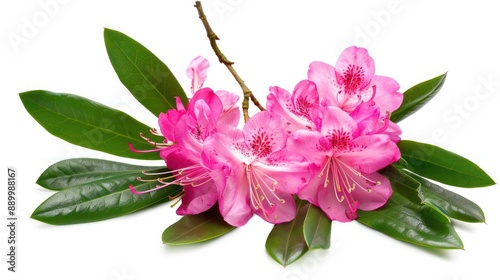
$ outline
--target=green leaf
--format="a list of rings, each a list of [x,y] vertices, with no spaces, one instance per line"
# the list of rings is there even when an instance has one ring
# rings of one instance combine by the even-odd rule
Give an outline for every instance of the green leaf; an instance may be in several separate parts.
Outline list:
[[[123,157],[139,159],[160,159],[158,153],[134,153],[129,148],[129,143],[137,150],[147,150],[153,147],[140,137],[140,133],[148,133],[150,128],[125,113],[77,95],[58,93],[41,90],[36,90],[20,93],[20,97],[26,109],[35,120],[50,133],[68,142],[87,148],[96,150]],[[159,142],[164,140],[160,137],[151,135],[152,141]]]
[[[224,221],[219,212],[217,206],[215,206],[209,210],[196,215],[188,215],[184,216],[178,221],[170,226],[163,232],[162,237],[163,243],[171,245],[184,245],[202,242],[216,238],[229,232],[235,228]]]
[[[440,212],[426,205],[421,205],[413,203],[397,192],[394,192],[387,203],[383,207],[373,211],[357,211],[359,216],[357,221],[391,237],[409,243],[425,247],[445,249],[463,249],[463,243],[450,222],[447,217]]]
[[[103,176],[98,171],[94,181],[92,174],[88,173],[85,178],[67,179],[61,179],[62,181],[66,180],[73,184],[59,191],[50,197],[34,210],[31,217],[42,222],[55,225],[61,225],[93,222],[122,216],[156,204],[168,201],[172,197],[180,193],[182,189],[180,186],[173,185],[149,193],[138,195],[132,193],[129,188],[129,184],[133,184],[135,189],[139,191],[145,191],[153,188],[157,185],[157,181],[145,182],[136,181],[137,177],[144,177],[143,173],[138,170],[135,172],[129,172],[112,176]],[[144,171],[157,171],[159,167],[150,167]],[[116,166],[120,163],[114,163]]]
[[[406,166],[409,164],[403,159],[405,158],[400,157],[400,159],[396,162],[392,164],[394,166],[401,169],[406,168]]]
[[[107,52],[111,63],[120,80],[123,84],[141,104],[156,116],[163,112],[176,107],[176,103],[175,96],[179,96],[184,103],[187,104],[187,98],[182,88],[175,77],[169,69],[161,60],[145,47],[133,39],[122,33],[111,29],[104,29],[104,38]]]
[[[483,211],[477,204],[458,194],[448,190],[421,177],[414,174],[408,173],[408,174],[421,183],[421,191],[423,199],[423,203],[427,204],[427,205],[436,207],[449,217],[466,222],[485,222],[485,217]]]
[[[304,235],[304,221],[309,208],[309,202],[298,200],[300,201],[296,201],[297,205],[297,212],[295,217],[292,221],[275,225],[268,236],[265,246],[267,251],[275,261],[284,266],[291,264],[305,254],[309,250]]]
[[[431,204],[424,203],[424,198],[422,192],[422,187],[419,181],[415,179],[407,173],[401,170],[394,165],[390,165],[379,172],[388,178],[391,184],[393,191],[404,197],[408,201],[410,207],[416,206],[420,206],[425,204],[432,209],[428,209],[429,212],[441,212],[435,216],[440,221],[444,223],[450,223],[450,220],[448,216],[438,208]]]
[[[495,183],[484,171],[471,161],[465,158],[436,146],[413,141],[403,140],[398,143],[402,157],[406,160],[408,164],[406,168],[414,173],[433,180],[446,184],[459,187],[468,187],[468,188],[489,186]]]
[[[419,182],[401,170],[397,168],[393,165],[391,165],[379,171],[382,174],[390,181],[393,192],[397,192],[404,197],[410,202],[417,205],[422,203],[421,191],[421,187]]]
[[[332,222],[324,212],[319,208],[311,204],[309,204],[303,227],[304,238],[307,244],[310,249],[327,249],[330,247],[331,231],[331,226]]]
[[[74,158],[60,161],[47,168],[40,176],[37,181],[39,185],[47,189],[58,191],[70,187],[110,178],[119,177],[126,175],[136,175],[147,169],[151,169],[151,167],[126,164],[118,162],[88,158]]]
[[[446,77],[446,73],[436,77],[418,84],[412,87],[403,93],[403,101],[400,107],[395,111],[391,115],[391,121],[398,122],[409,116],[417,111],[433,98],[440,90],[444,83]]]

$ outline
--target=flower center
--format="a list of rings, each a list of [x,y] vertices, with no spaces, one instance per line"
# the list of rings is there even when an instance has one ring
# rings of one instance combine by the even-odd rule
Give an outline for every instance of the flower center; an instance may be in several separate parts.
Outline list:
[[[350,64],[343,72],[342,76],[344,87],[345,93],[351,95],[357,92],[359,89],[364,76],[364,70],[362,67]]]
[[[329,130],[323,141],[322,146],[324,146],[324,150],[333,150],[334,155],[335,153],[352,150],[354,147],[351,140],[351,135],[347,132],[342,129],[336,129],[334,130]]]
[[[295,107],[295,111],[294,113],[299,116],[304,117],[309,120],[310,120],[310,112],[312,104],[306,98],[302,97],[300,97],[296,102]]]
[[[251,150],[253,155],[259,157],[265,157],[272,153],[272,147],[274,139],[271,135],[270,137],[265,131],[263,131],[260,127],[252,136],[251,142],[249,146]]]

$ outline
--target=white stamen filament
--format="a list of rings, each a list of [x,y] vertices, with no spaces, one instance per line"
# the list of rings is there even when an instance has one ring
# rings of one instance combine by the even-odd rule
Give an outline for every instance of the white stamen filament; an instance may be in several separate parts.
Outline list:
[[[158,132],[156,128],[151,128],[150,131],[151,134],[157,136],[163,137],[163,135],[159,132]]]
[[[198,187],[211,181],[210,173],[203,167],[199,164],[195,164],[190,166],[176,170],[170,170],[162,172],[152,172],[150,173],[145,171],[141,172],[146,175],[159,176],[163,176],[159,178],[149,179],[138,178],[136,179],[142,182],[148,182],[157,181],[162,184],[156,186],[152,189],[145,191],[140,192],[136,191],[138,193],[142,194],[151,192],[172,185],[178,185],[185,186]],[[175,179],[171,181],[171,179]]]
[[[140,135],[141,138],[146,141],[150,144],[154,146],[154,147],[161,148],[166,148],[172,145],[173,144],[167,143],[160,143],[152,141],[151,139],[147,137],[141,132]]]
[[[329,158],[323,168],[318,177],[325,177],[323,185],[325,188],[329,186],[334,188],[334,190],[337,201],[342,202],[345,200],[353,212],[356,209],[352,209],[352,204],[355,204],[355,201],[351,194],[357,187],[370,194],[371,190],[370,186],[381,185],[380,181],[371,180],[355,169],[342,161],[335,158]],[[358,182],[354,176],[362,178],[367,183],[367,187]]]
[[[252,168],[252,165],[246,165],[246,175],[250,189],[250,199],[253,206],[255,210],[260,209],[262,210],[264,215],[267,217],[267,215],[273,212],[276,206],[271,200],[273,198],[283,203],[284,203],[284,200],[278,197],[275,193],[275,186],[278,182],[257,168]],[[270,208],[270,210],[263,207],[265,202]],[[268,197],[268,193],[271,193],[272,197]],[[268,183],[268,180],[271,180],[271,184]]]

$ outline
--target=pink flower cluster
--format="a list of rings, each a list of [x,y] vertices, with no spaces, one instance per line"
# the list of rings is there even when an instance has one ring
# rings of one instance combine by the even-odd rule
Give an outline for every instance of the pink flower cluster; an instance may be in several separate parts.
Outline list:
[[[272,224],[292,221],[296,212],[294,195],[319,207],[333,220],[345,222],[355,219],[357,209],[372,210],[384,205],[392,193],[389,181],[376,172],[401,158],[397,144],[401,131],[397,125],[389,120],[391,112],[398,108],[402,101],[398,83],[392,78],[374,75],[374,62],[365,48],[349,47],[341,54],[335,66],[320,62],[310,63],[307,80],[300,81],[291,94],[281,87],[271,87],[265,110],[254,115],[239,129],[240,110],[236,104],[239,97],[226,91],[215,91],[203,86],[209,65],[207,60],[198,57],[190,64],[187,73],[192,80],[191,88],[193,95],[186,107],[178,99],[177,107],[159,116],[159,125],[165,140],[159,152],[169,169],[168,180],[160,179],[161,185],[151,191],[174,184],[183,185],[184,192],[177,213],[181,215],[197,214],[207,210],[217,204],[223,219],[233,226],[243,226],[255,213]],[[137,191],[131,186],[133,193],[144,193]]]

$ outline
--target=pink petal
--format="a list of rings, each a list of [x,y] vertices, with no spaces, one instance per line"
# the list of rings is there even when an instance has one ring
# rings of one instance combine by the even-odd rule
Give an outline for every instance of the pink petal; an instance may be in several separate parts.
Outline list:
[[[307,118],[299,116],[294,112],[292,110],[294,106],[292,105],[291,96],[289,92],[279,87],[270,87],[270,93],[267,97],[266,107],[268,111],[274,114],[281,116],[285,122],[287,133],[291,133],[300,129],[305,129],[310,128],[316,125]]]
[[[353,195],[359,203],[358,208],[365,211],[369,211],[374,210],[384,205],[390,197],[392,193],[392,189],[389,180],[380,174],[376,172],[371,174],[360,177],[355,177],[357,182],[360,184],[365,184],[366,186],[366,181],[363,177],[367,178],[371,181],[379,182],[379,184],[370,188],[371,189],[370,193],[360,188],[356,188],[352,191]]]
[[[186,115],[186,124],[189,128],[190,135],[194,136],[197,140],[201,142],[211,135],[216,132],[217,124],[216,118],[208,104],[203,100],[196,100]],[[179,136],[176,137],[179,138]]]
[[[233,108],[237,103],[239,99],[239,96],[235,94],[228,91],[222,90],[217,90],[215,93],[219,98],[221,101],[223,105],[223,111],[225,112]]]
[[[197,91],[196,91],[193,97],[189,102],[187,110],[193,110],[191,107],[195,105],[197,100],[202,100],[207,104],[211,111],[214,117],[217,118],[219,117],[223,110],[223,106],[221,101],[217,95],[209,88],[203,88]]]
[[[245,158],[240,149],[244,144],[243,132],[235,128],[227,126],[228,127],[221,127],[219,131],[205,140],[202,155],[202,165],[211,169],[211,176],[217,187],[220,214],[224,217],[225,221],[234,226],[241,226],[245,224],[253,214],[253,210],[250,206],[250,198],[248,181],[245,176],[245,166],[243,162]]]
[[[376,106],[380,107],[381,111],[387,111],[392,112],[399,108],[403,100],[403,95],[397,91],[401,88],[395,79],[388,77],[374,75],[372,79],[371,85],[375,85],[376,89],[376,94],[373,100],[376,104]]]
[[[338,155],[339,159],[356,169],[367,174],[375,172],[400,159],[400,152],[396,144],[390,140],[387,135],[379,134],[375,135],[363,135],[354,139],[353,143],[354,147],[350,150]]]
[[[216,188],[214,182],[210,182],[196,187],[188,186],[183,186],[184,192],[182,199],[182,203],[176,211],[177,215],[195,215],[205,211],[211,208],[217,201],[218,196]]]
[[[203,140],[205,139],[200,137],[202,136],[193,133],[197,131],[195,127],[192,127],[196,125],[192,123],[188,125],[188,120],[194,118],[187,115],[183,116],[179,122],[179,124],[176,128],[175,132],[176,144],[173,146],[177,146],[187,151],[190,151],[197,154],[199,158],[203,148]],[[196,122],[196,120],[192,120],[191,122]]]
[[[171,109],[164,113],[160,113],[158,120],[159,127],[162,134],[167,140],[171,141],[175,141],[175,137],[174,133],[176,125],[179,120],[186,112],[180,98],[176,96],[177,109]]]
[[[243,162],[249,161],[245,148],[243,132],[235,127],[228,126],[218,127],[218,132],[208,138],[204,142],[203,147],[202,164],[210,169],[217,169],[221,163],[230,167],[242,165]]]
[[[256,167],[268,178],[274,180],[276,189],[291,194],[296,194],[300,189],[304,188],[311,178],[313,174],[314,166],[303,156],[298,153],[285,149],[274,153],[261,162],[257,162],[252,165]],[[274,182],[268,182],[271,184]]]
[[[364,102],[357,106],[355,110],[349,114],[357,124],[360,134],[370,134],[375,131],[377,132],[380,125],[380,108],[376,107],[374,101]]]
[[[353,46],[344,50],[339,57],[335,66],[336,81],[343,86],[346,93],[353,93],[368,86],[374,74],[375,69],[373,60],[369,55],[367,50],[363,48],[360,48]]]
[[[291,94],[285,89],[275,86],[269,88],[270,93],[267,97],[266,109],[272,113],[281,115],[284,119],[293,119],[294,117],[293,113],[290,111],[291,105],[292,107],[291,100]]]
[[[317,61],[313,62],[309,65],[308,75],[308,79],[316,84],[320,99],[320,102],[326,105],[339,105],[336,97],[338,92],[340,88],[337,82],[336,75],[334,67],[324,62]]]
[[[316,121],[319,115],[319,96],[316,85],[315,83],[307,80],[303,80],[296,85],[292,94],[291,99],[294,106],[294,110],[296,115],[303,117],[309,120],[313,123]]]
[[[189,78],[192,79],[191,91],[193,94],[201,88],[206,79],[209,66],[209,61],[204,58],[200,56],[199,56],[192,60],[187,69],[186,73]]]
[[[267,213],[261,209],[256,210],[255,213],[263,219],[271,223],[276,224],[282,223],[290,221],[295,217],[296,211],[296,206],[295,201],[292,195],[278,191],[276,191],[276,195],[282,199],[282,201],[276,201],[276,206],[271,213]]]
[[[400,141],[401,140],[400,136],[402,133],[401,128],[395,123],[391,121],[390,120],[388,128],[384,131],[384,134],[388,135],[390,138],[390,140],[396,143]]]
[[[349,207],[346,198],[341,202],[337,199],[337,195],[335,192],[335,188],[331,185],[326,187],[322,186],[318,187],[318,205],[327,215],[331,220],[335,220],[341,222],[348,222],[353,220],[352,211],[348,211]],[[351,206],[355,212],[357,208],[357,203],[353,202]],[[349,212],[351,212],[349,216],[348,215]]]
[[[320,141],[324,138],[321,133],[317,131],[299,130],[292,134],[287,140],[286,149],[298,153],[307,158],[308,161],[317,165],[322,165],[328,155],[332,151],[325,150],[320,147]]]
[[[286,139],[286,134],[284,128],[283,122],[280,116],[272,114],[267,111],[261,111],[250,118],[244,125],[243,130],[246,146],[252,155],[259,158],[266,157],[272,153],[282,149],[285,145]]]
[[[234,226],[244,226],[253,215],[253,210],[250,205],[250,197],[248,181],[244,175],[243,165],[238,166],[240,167],[232,166],[231,174],[227,179],[226,185],[221,189],[219,197],[219,210],[225,221]]]
[[[357,124],[351,116],[347,113],[341,109],[333,106],[328,106],[323,114],[321,133],[326,137],[330,136],[333,133],[345,133],[345,136],[351,139],[357,136],[358,130]]]
[[[230,92],[223,90],[219,90],[214,93],[220,98],[223,106],[223,111],[219,117],[218,121],[218,125],[223,125],[236,126],[239,124],[241,113],[237,104],[238,100],[239,100],[239,96]]]
[[[240,119],[241,114],[242,114],[238,106],[234,106],[234,107],[222,113],[219,117],[217,121],[217,124],[223,126],[231,126],[235,127],[238,126]]]

